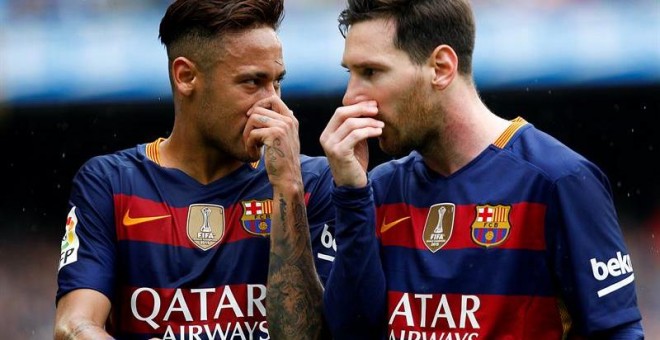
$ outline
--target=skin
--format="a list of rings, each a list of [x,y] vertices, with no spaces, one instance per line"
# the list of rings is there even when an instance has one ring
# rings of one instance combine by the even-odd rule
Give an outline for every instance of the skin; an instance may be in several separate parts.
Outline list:
[[[172,135],[160,144],[161,162],[163,166],[177,168],[185,172],[203,184],[207,184],[225,176],[239,167],[245,162],[259,160],[259,149],[266,141],[251,140],[249,150],[246,132],[258,128],[265,128],[270,132],[275,131],[274,121],[291,122],[294,118],[286,106],[280,99],[280,82],[285,73],[281,44],[272,28],[262,27],[253,30],[227,35],[219,43],[218,60],[206,74],[195,62],[183,57],[176,58],[172,63],[171,75],[173,82],[176,115]],[[274,120],[267,125],[257,120],[268,112]],[[281,112],[263,109],[251,119],[250,114],[257,108],[273,107]],[[269,133],[261,133],[261,137]]]
[[[281,99],[280,83],[285,73],[281,44],[274,30],[266,26],[227,35],[211,47],[217,51],[217,62],[205,69],[188,58],[179,57],[172,61],[170,70],[175,108],[175,120],[171,135],[161,143],[159,151],[161,166],[179,169],[202,184],[208,184],[233,172],[246,162],[258,160],[263,149],[267,172],[273,188],[273,204],[270,263],[268,277],[267,312],[271,339],[305,339],[318,338],[321,328],[322,287],[314,268],[299,157],[298,121]],[[110,313],[111,303],[101,292],[80,289],[68,293],[59,300],[56,312],[55,339],[97,339],[110,338],[103,328]]]
[[[65,295],[58,301],[55,318],[55,333],[54,338],[58,340],[67,340],[78,339],[82,340],[105,339],[113,339],[104,330],[105,323],[110,311],[111,304],[106,296],[97,291],[86,289],[77,289]]]
[[[509,123],[490,112],[480,100],[469,75],[458,74],[458,59],[452,48],[446,45],[437,46],[422,65],[414,64],[405,52],[395,47],[393,43],[396,25],[391,19],[380,18],[357,23],[351,26],[346,37],[342,64],[350,73],[350,79],[343,101],[343,106],[337,109],[321,136],[320,141],[328,158],[337,186],[364,187],[367,183],[366,171],[368,164],[367,138],[378,137],[381,150],[395,156],[402,156],[415,149],[422,155],[426,164],[435,172],[447,176],[457,171],[477,156],[505,130]]]

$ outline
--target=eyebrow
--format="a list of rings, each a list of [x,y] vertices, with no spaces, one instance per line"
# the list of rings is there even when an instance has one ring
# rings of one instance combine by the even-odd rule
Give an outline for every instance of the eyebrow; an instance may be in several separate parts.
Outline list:
[[[269,78],[269,74],[265,72],[258,71],[256,72],[249,72],[242,75],[244,77],[255,77],[261,79],[267,79]],[[275,79],[282,79],[284,78],[286,74],[286,70],[284,70],[275,77]]]
[[[366,62],[361,62],[353,64],[349,67],[350,66],[343,62],[341,62],[341,66],[344,68],[348,69],[352,67],[353,68],[357,69],[372,68],[383,67],[382,64],[376,63],[378,62],[364,61]]]

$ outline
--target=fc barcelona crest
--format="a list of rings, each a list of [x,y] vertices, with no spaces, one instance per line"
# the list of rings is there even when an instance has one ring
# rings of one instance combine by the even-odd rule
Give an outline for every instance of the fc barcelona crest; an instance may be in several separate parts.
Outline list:
[[[499,205],[495,206],[489,205],[476,205],[476,216],[475,220],[472,224],[472,238],[474,242],[481,246],[487,247],[491,247],[499,245],[505,241],[509,235],[511,227],[509,217],[511,205]]]
[[[262,236],[267,236],[270,234],[271,226],[272,200],[268,199],[264,200],[259,200],[241,201],[243,208],[243,214],[241,218],[241,221],[245,230],[250,234]]]
[[[451,203],[438,203],[430,207],[427,217],[423,233],[423,239],[424,243],[430,251],[434,253],[445,245],[449,240],[453,231],[455,211],[455,205]]]
[[[199,248],[206,251],[214,246],[221,240],[224,235],[225,229],[225,220],[224,207],[218,205],[202,204],[191,204],[188,210],[187,227],[186,227],[188,238]]]

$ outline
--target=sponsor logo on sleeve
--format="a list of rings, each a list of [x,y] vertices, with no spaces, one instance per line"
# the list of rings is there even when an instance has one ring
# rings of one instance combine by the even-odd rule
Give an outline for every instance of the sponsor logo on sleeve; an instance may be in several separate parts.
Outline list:
[[[78,221],[76,214],[76,207],[74,206],[70,211],[67,217],[65,234],[62,240],[61,245],[61,252],[58,271],[63,267],[69,264],[73,263],[77,261],[77,254],[79,246],[79,241],[78,237],[76,233],[76,228]]]
[[[321,234],[321,243],[323,247],[323,252],[319,251],[317,254],[317,257],[322,260],[333,262],[335,258],[334,254],[336,253],[337,247],[336,240],[331,232],[328,224],[324,224],[324,227]]]
[[[591,258],[590,261],[592,272],[595,279],[602,282],[610,277],[618,278],[618,281],[604,288],[597,291],[598,297],[602,297],[611,293],[633,282],[634,280],[633,268],[629,254],[622,255],[622,252],[617,252],[616,256],[605,261],[599,261],[595,258]]]
[[[511,205],[499,205],[495,206],[489,205],[476,205],[476,217],[471,227],[472,231],[472,240],[477,244],[484,247],[490,247],[497,246],[503,243],[509,236],[511,227],[509,219],[509,214],[511,209]]]
[[[219,205],[201,204],[193,204],[189,206],[186,230],[189,240],[199,248],[205,251],[211,248],[221,241],[225,231],[225,218],[224,207]]]
[[[270,234],[271,226],[271,216],[273,203],[271,199],[261,200],[254,200],[242,201],[241,202],[243,209],[243,214],[241,218],[242,225],[247,232],[254,235],[267,236]]]
[[[434,253],[445,245],[449,240],[452,234],[454,223],[455,209],[455,205],[451,203],[439,203],[431,206],[428,213],[423,233],[423,242],[430,251]]]

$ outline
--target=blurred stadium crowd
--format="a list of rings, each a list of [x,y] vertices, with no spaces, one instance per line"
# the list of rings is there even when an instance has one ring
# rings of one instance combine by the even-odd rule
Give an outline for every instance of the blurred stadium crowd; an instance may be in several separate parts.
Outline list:
[[[86,16],[123,15],[130,12],[138,12],[155,10],[159,11],[169,4],[172,0],[143,0],[139,1],[129,0],[87,0],[81,1],[59,0],[0,0],[0,8],[4,7],[6,18],[15,20],[34,19],[52,19],[65,18],[69,16]],[[606,7],[608,3],[621,2],[616,0],[490,0],[471,0],[477,10],[484,8],[516,8],[520,10],[544,11],[579,6]],[[287,9],[324,8],[340,8],[346,2],[342,0],[286,0]],[[627,0],[626,4],[658,3],[654,0]]]

